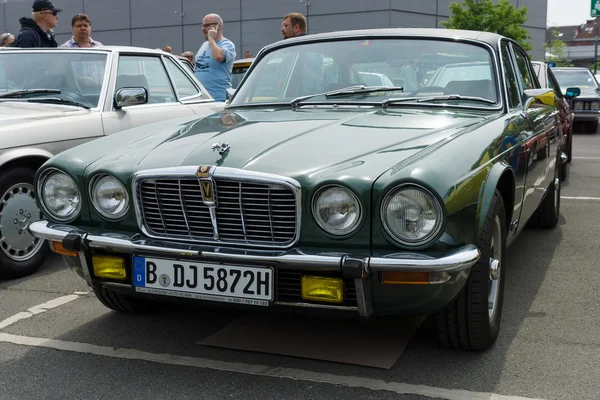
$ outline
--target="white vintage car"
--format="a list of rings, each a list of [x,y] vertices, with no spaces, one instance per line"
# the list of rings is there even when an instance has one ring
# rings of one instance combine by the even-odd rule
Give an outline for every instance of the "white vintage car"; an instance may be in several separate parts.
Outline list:
[[[94,49],[14,49],[0,51],[0,279],[20,277],[34,273],[41,266],[48,249],[47,243],[30,235],[27,227],[42,216],[35,202],[32,184],[36,170],[53,155],[84,142],[133,127],[181,117],[195,118],[222,110],[226,103],[214,100],[188,69],[184,68],[175,56],[161,51],[141,48],[108,46]]]

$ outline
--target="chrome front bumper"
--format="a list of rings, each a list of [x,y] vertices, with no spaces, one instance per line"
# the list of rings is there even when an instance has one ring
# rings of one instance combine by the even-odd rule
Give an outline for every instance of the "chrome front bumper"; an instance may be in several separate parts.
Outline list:
[[[322,271],[340,271],[344,277],[354,279],[356,285],[358,310],[362,317],[369,315],[369,302],[365,295],[364,280],[373,274],[386,271],[409,272],[445,272],[456,274],[470,269],[480,257],[480,253],[476,246],[469,245],[435,256],[425,255],[421,253],[399,252],[382,257],[360,256],[350,254],[328,253],[307,254],[298,249],[265,251],[218,247],[151,239],[146,238],[138,234],[129,235],[113,233],[86,231],[68,225],[52,223],[42,219],[30,225],[29,229],[32,235],[46,240],[61,242],[66,249],[78,251],[80,259],[85,267],[87,250],[94,249],[129,254],[151,254],[176,257],[188,257],[225,263],[271,263],[286,269]],[[83,272],[88,285],[93,286],[89,268],[84,268]]]

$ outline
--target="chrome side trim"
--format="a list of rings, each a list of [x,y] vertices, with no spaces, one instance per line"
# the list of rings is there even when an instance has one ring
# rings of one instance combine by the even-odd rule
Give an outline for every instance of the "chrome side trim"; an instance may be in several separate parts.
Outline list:
[[[302,213],[301,206],[301,187],[298,181],[287,177],[273,174],[242,170],[236,168],[212,166],[210,168],[210,178],[227,179],[242,182],[270,183],[284,185],[291,189],[295,196],[296,224],[296,229],[293,240],[289,243],[284,245],[257,244],[231,241],[209,240],[187,239],[179,236],[175,237],[155,235],[151,233],[144,223],[139,203],[138,190],[141,181],[145,179],[197,179],[196,174],[199,166],[180,166],[167,168],[144,170],[135,174],[132,180],[132,195],[137,223],[144,235],[150,238],[165,240],[175,240],[184,242],[233,246],[231,247],[241,246],[247,248],[256,248],[285,249],[290,248],[298,242],[300,234]],[[213,208],[209,207],[214,230],[216,233],[216,213]]]
[[[110,250],[130,254],[157,253],[165,256],[182,257],[190,257],[196,259],[213,259],[224,262],[274,263],[286,268],[321,270],[342,270],[342,263],[347,254],[324,255],[318,254],[306,254],[298,249],[292,249],[285,251],[270,251],[242,250],[234,248],[212,247],[156,240],[148,240],[136,235],[132,237],[119,234],[94,235],[67,225],[51,224],[45,220],[35,222],[28,227],[33,236],[48,240],[61,241],[69,233],[80,233],[86,246],[90,248]],[[365,256],[361,258],[364,265],[368,265],[369,273],[385,271],[420,272],[438,272],[442,271],[454,273],[469,269],[480,258],[480,253],[477,247],[473,245],[467,245],[460,248],[446,252],[437,257],[416,253],[405,252],[391,254],[384,257],[375,257]]]

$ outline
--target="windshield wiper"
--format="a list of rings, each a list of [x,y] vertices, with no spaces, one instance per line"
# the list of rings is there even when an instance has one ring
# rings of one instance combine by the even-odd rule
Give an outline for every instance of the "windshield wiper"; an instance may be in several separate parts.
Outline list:
[[[346,91],[356,89],[363,89],[366,87],[363,85],[354,85],[356,86],[352,86],[341,89],[331,91],[327,92],[318,93],[309,95],[301,96],[295,98],[290,101],[290,105],[294,108],[301,102],[308,99],[315,97],[321,96],[325,96],[337,93],[341,91]]]
[[[63,99],[59,98],[33,98],[31,99],[27,99],[28,102],[50,103],[57,104],[62,104],[75,106],[87,109],[90,110],[88,109],[92,108],[82,103],[76,101]]]
[[[425,98],[417,100],[417,102],[426,102],[442,100],[464,100],[469,101],[482,102],[488,104],[496,104],[496,102],[492,100],[485,98],[473,96],[463,96],[455,94],[451,95],[438,96]]]
[[[344,88],[338,89],[331,91],[303,96],[298,97],[290,101],[293,108],[297,107],[299,103],[303,101],[314,97],[323,96],[327,98],[332,97],[366,93],[389,91],[403,91],[402,87],[369,86],[362,85],[357,85]]]
[[[416,101],[417,103],[438,101],[443,100],[462,100],[480,102],[488,104],[496,104],[496,102],[492,100],[480,97],[469,96],[453,95],[444,95],[446,96],[424,97],[394,98],[388,99],[382,102],[382,106],[385,107],[390,104],[412,101]]]
[[[347,90],[345,89],[331,93],[325,95],[326,98],[330,97],[334,97],[366,93],[382,92],[389,91],[403,91],[403,87],[394,87],[378,86],[376,87],[365,87],[361,89],[357,89]]]
[[[26,89],[24,90],[18,90],[0,94],[0,98],[22,98],[29,94],[59,94],[62,92],[57,89]]]

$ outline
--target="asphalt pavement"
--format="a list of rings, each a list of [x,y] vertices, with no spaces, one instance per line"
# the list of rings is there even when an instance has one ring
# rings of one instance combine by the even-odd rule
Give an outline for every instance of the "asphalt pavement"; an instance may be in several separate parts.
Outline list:
[[[143,316],[125,316],[108,310],[97,301],[83,280],[64,267],[61,258],[53,254],[37,274],[20,280],[0,281],[0,399],[68,399],[73,398],[168,399],[393,399],[600,399],[598,372],[600,368],[600,315],[596,312],[600,307],[598,262],[600,243],[600,134],[576,134],[569,178],[563,184],[559,227],[551,230],[526,229],[508,252],[505,300],[501,334],[496,344],[487,352],[478,354],[442,349],[437,345],[428,320],[424,323],[394,366],[389,370],[261,353],[230,350],[199,345],[198,341],[212,334],[240,316],[240,311],[207,308],[169,306],[157,313]]]

